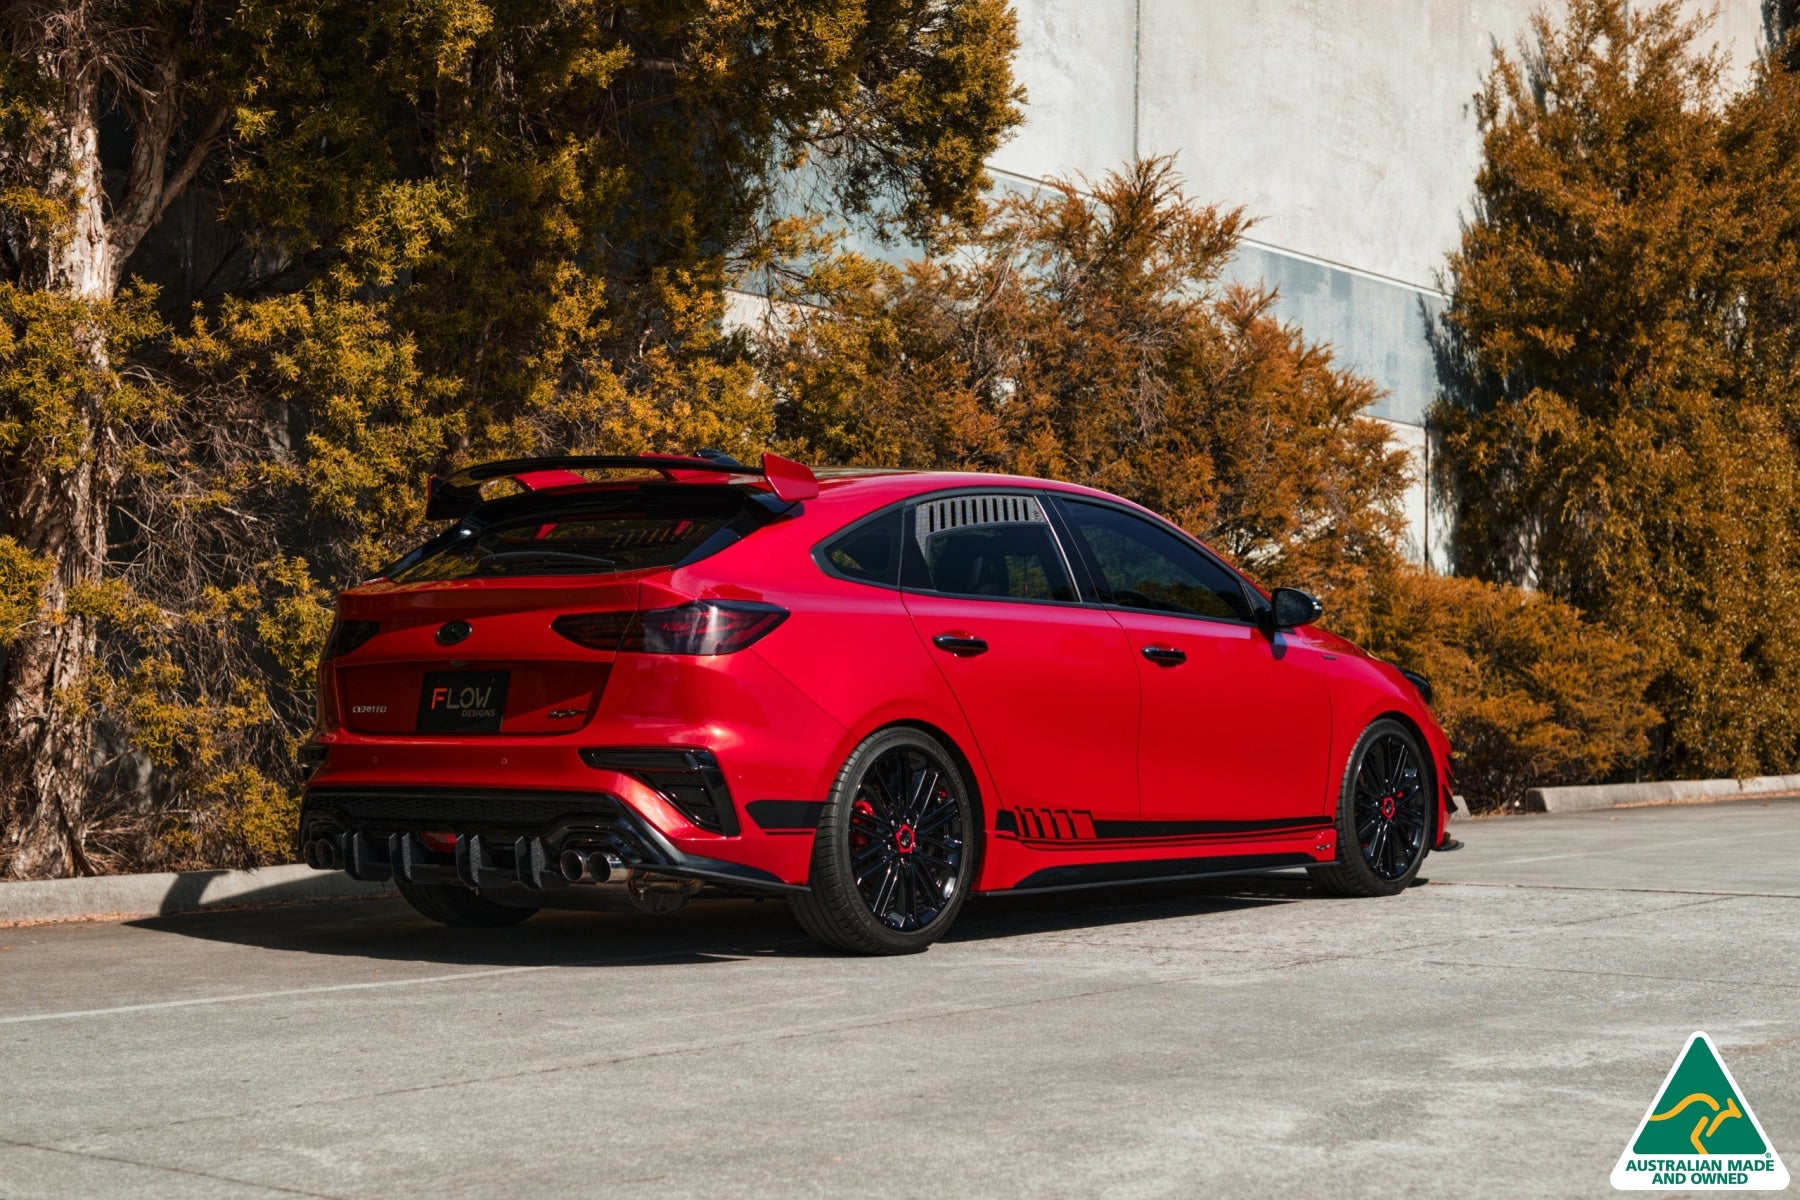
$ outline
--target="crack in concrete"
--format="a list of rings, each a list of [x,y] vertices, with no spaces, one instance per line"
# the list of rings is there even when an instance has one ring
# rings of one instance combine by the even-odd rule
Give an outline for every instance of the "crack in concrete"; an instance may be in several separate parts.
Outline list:
[[[0,1138],[0,1145],[54,1154],[61,1154],[96,1161],[136,1167],[194,1178],[200,1178],[287,1195],[302,1196],[318,1200],[342,1200],[332,1194],[308,1191],[187,1168],[168,1166],[125,1157],[4,1138]]]

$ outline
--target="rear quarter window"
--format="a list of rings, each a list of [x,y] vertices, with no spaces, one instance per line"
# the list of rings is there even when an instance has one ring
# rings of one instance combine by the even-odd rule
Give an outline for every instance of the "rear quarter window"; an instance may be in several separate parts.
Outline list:
[[[1003,599],[1072,602],[1077,598],[1063,555],[1039,498],[1022,491],[926,498],[914,505],[904,578],[906,589],[950,595]]]
[[[903,508],[897,507],[857,523],[849,529],[822,544],[816,553],[816,559],[827,572],[851,580],[892,587],[898,585],[900,573]]]

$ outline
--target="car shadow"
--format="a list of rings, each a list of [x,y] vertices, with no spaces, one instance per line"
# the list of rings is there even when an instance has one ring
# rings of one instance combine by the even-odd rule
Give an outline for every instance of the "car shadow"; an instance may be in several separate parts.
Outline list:
[[[501,929],[450,929],[421,918],[398,898],[378,898],[172,914],[126,922],[130,928],[291,953],[475,967],[601,967],[651,963],[698,965],[757,957],[844,957],[809,938],[781,900],[697,899],[679,913],[652,917],[634,913],[543,911],[525,923]],[[1317,895],[1303,876],[1266,875],[1032,895],[993,895],[973,897],[946,942],[966,943],[1190,917],[1289,903]]]

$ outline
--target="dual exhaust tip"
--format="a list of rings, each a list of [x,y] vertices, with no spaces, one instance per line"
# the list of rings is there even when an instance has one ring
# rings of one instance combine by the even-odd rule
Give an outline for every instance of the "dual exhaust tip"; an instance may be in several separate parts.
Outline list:
[[[331,870],[342,869],[346,864],[338,839],[321,837],[307,842],[302,848],[303,859],[307,865],[319,869]]]
[[[615,865],[616,860],[610,859],[602,848],[577,846],[564,849],[559,856],[558,864],[562,876],[571,884],[598,884],[607,882],[624,864]],[[628,877],[629,871],[620,871]]]

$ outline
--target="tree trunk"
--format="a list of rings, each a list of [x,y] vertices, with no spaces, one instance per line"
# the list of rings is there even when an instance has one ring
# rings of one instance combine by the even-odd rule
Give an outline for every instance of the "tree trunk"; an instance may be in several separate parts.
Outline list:
[[[46,877],[92,872],[84,848],[84,811],[97,774],[92,720],[65,701],[81,688],[98,642],[93,620],[68,612],[71,590],[100,582],[107,549],[107,520],[116,474],[102,422],[105,383],[111,374],[105,325],[77,319],[69,333],[93,368],[76,401],[77,419],[69,455],[77,464],[66,472],[47,472],[41,463],[17,460],[3,464],[7,530],[24,548],[51,558],[57,566],[44,591],[42,611],[7,651],[0,683],[0,876]],[[52,183],[69,186],[75,197],[67,241],[43,243],[29,283],[81,302],[107,301],[115,290],[118,272],[105,221],[105,200],[96,126],[97,98],[91,72],[78,71],[68,81],[45,148],[53,158]]]
[[[28,549],[54,556],[58,566],[45,589],[43,618],[24,632],[8,652],[0,694],[0,825],[5,841],[0,848],[0,873],[17,878],[91,873],[84,847],[84,811],[96,772],[92,722],[68,710],[60,697],[82,685],[87,664],[97,650],[93,620],[68,613],[67,600],[72,587],[99,582],[105,545],[107,475],[92,458],[67,475],[33,478],[27,495],[9,507],[15,537]]]

